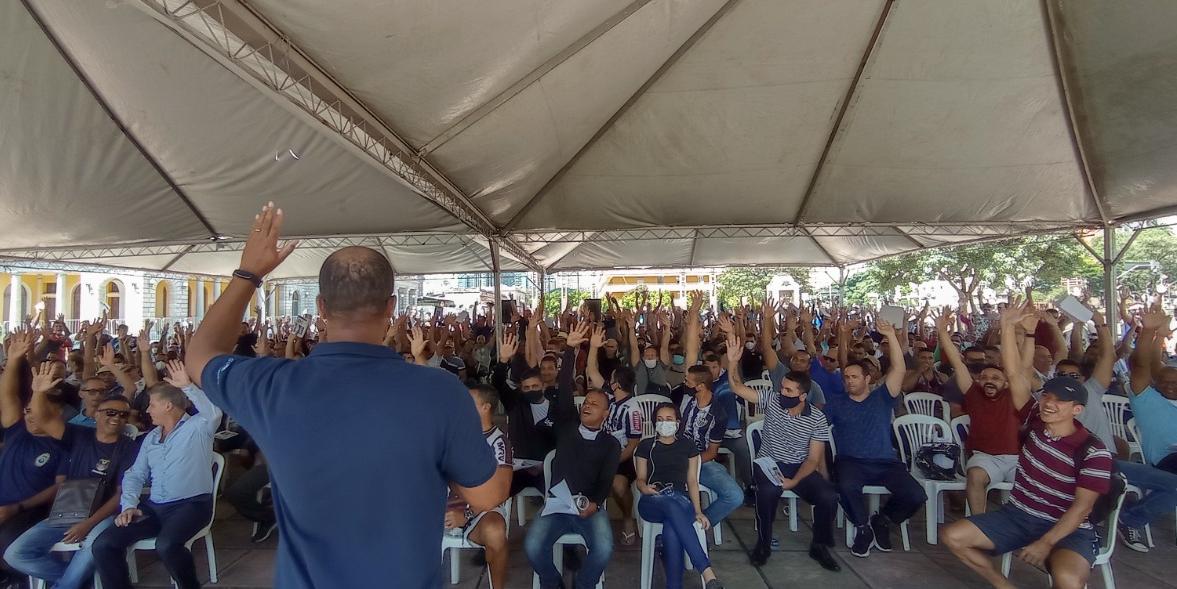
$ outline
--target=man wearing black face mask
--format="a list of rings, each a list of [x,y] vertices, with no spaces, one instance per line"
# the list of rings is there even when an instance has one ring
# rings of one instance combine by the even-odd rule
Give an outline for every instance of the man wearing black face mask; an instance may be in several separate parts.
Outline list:
[[[823,463],[826,444],[830,438],[828,424],[824,414],[816,407],[806,402],[811,380],[805,372],[789,371],[779,384],[779,393],[774,390],[759,393],[740,382],[733,382],[733,393],[762,407],[764,416],[761,439],[756,453],[757,459],[767,458],[774,463],[779,473],[767,473],[758,461],[753,467],[756,484],[757,543],[749,557],[753,565],[760,566],[766,563],[771,553],[772,527],[783,490],[790,490],[815,507],[813,534],[809,555],[828,571],[840,571],[840,566],[832,555],[834,518],[837,510],[838,496],[835,487],[818,472],[818,466]]]
[[[525,370],[519,377],[519,389],[512,388],[507,381],[507,374],[510,368],[509,364],[516,352],[518,345],[516,335],[504,332],[499,348],[499,362],[492,368],[492,382],[500,394],[500,399],[508,416],[508,437],[512,446],[513,456],[517,459],[533,460],[542,462],[548,453],[555,449],[556,443],[553,420],[550,411],[555,399],[547,394],[539,371],[532,369]],[[542,465],[515,471],[509,495],[513,496],[526,487],[530,487],[542,492],[544,488]]]

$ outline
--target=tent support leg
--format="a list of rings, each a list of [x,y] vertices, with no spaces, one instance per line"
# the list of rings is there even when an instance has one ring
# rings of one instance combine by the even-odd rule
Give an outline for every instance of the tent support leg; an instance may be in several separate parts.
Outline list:
[[[500,316],[502,308],[501,303],[501,279],[500,256],[499,245],[496,238],[491,237],[489,241],[491,256],[493,277],[494,299],[493,312],[496,344],[502,341],[502,330],[503,322],[510,318]]]
[[[1109,224],[1105,224],[1104,229],[1103,257],[1100,261],[1103,267],[1104,290],[1105,294],[1106,320],[1110,332],[1114,338],[1118,332],[1117,324],[1119,319],[1118,304],[1118,295],[1116,285],[1115,265],[1118,257],[1114,255],[1115,249],[1115,227]]]

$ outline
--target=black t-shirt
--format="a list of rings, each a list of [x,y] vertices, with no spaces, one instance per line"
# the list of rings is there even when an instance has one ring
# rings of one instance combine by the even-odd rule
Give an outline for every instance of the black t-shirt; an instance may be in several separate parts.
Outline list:
[[[635,456],[647,459],[647,483],[652,485],[656,483],[673,485],[676,490],[687,493],[687,481],[689,462],[691,458],[699,455],[699,451],[693,441],[688,438],[679,436],[673,444],[665,444],[657,441],[657,438],[646,438],[640,442],[635,452]]]
[[[123,435],[114,443],[102,443],[97,440],[96,429],[67,423],[68,432],[65,438],[70,444],[69,454],[60,463],[56,474],[65,476],[67,480],[108,477],[114,475],[113,484],[106,484],[103,497],[97,499],[98,504],[107,501],[121,480],[123,473],[133,464],[138,451],[139,443]]]
[[[741,375],[746,380],[760,379],[765,368],[763,357],[759,351],[749,351],[745,350],[742,356],[740,363]]]

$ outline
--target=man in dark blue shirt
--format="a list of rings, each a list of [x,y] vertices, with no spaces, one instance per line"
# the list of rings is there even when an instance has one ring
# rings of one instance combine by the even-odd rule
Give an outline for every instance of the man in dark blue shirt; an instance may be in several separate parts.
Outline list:
[[[55,477],[59,464],[66,452],[59,435],[55,437],[49,434],[38,420],[23,409],[20,398],[20,379],[27,356],[35,343],[33,334],[18,332],[12,336],[8,346],[6,367],[0,379],[0,425],[3,429],[4,448],[0,453],[0,552],[4,551],[19,536],[48,514],[48,509],[56,493]],[[0,586],[20,578],[0,560]],[[60,395],[51,395],[48,414],[60,416]]]
[[[93,427],[66,423],[48,400],[49,394],[59,383],[53,376],[51,363],[46,361],[34,376],[32,383],[33,394],[29,406],[29,414],[49,436],[62,440],[69,451],[56,472],[56,484],[78,480],[101,479],[87,517],[66,519],[52,518],[42,520],[24,533],[9,546],[4,555],[5,560],[15,569],[59,589],[80,589],[90,583],[95,569],[92,545],[103,532],[112,525],[119,506],[121,476],[134,462],[139,445],[123,433],[131,413],[130,403],[122,396],[106,397],[89,413],[97,419]],[[81,544],[68,563],[51,552],[58,542]]]
[[[287,588],[358,587],[437,588],[441,585],[439,559],[448,486],[454,490],[477,512],[491,510],[507,498],[511,469],[498,469],[468,390],[449,372],[409,364],[382,343],[395,308],[393,269],[385,256],[370,248],[348,247],[335,252],[321,265],[317,306],[328,327],[327,337],[304,360],[229,356],[237,340],[240,320],[262,279],[294,250],[294,242],[278,248],[282,212],[269,204],[256,219],[233,280],[211,308],[193,338],[186,358],[189,374],[213,400],[250,432],[268,460],[280,539],[275,586]],[[307,435],[329,429],[331,436]],[[402,416],[393,427],[389,416]]]
[[[894,327],[880,319],[877,330],[889,340],[892,366],[879,386],[874,387],[864,362],[849,363],[843,369],[845,392],[828,394],[825,412],[833,428],[832,435],[836,449],[834,472],[836,484],[849,523],[856,527],[856,536],[851,551],[855,556],[868,557],[872,546],[888,553],[891,549],[890,528],[910,518],[926,500],[926,494],[897,456],[891,440],[891,417],[906,371]],[[863,485],[882,485],[892,494],[879,514],[871,516],[864,507]]]

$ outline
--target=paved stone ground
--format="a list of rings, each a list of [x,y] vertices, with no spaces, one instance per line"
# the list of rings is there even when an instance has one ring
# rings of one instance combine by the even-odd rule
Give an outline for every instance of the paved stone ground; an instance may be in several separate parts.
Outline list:
[[[896,533],[896,551],[889,554],[874,553],[867,559],[854,558],[844,546],[835,551],[842,565],[841,573],[826,572],[809,559],[806,553],[811,534],[808,522],[809,510],[802,505],[802,528],[796,533],[789,532],[784,518],[778,518],[775,528],[782,547],[763,568],[750,566],[745,553],[755,541],[753,514],[749,508],[740,508],[724,525],[723,546],[709,546],[714,567],[729,589],[816,587],[823,589],[864,588],[944,589],[952,587],[985,587],[980,578],[964,567],[943,547],[926,544],[921,512],[911,524],[911,552],[903,552]],[[249,543],[250,526],[222,502],[218,507],[218,522],[213,531],[221,579],[213,586],[250,589],[271,587],[277,535],[261,545]],[[1117,588],[1177,588],[1177,552],[1173,518],[1165,518],[1152,529],[1157,546],[1148,554],[1135,553],[1118,544],[1112,562]],[[639,588],[640,542],[631,548],[618,544],[606,575],[606,588]],[[531,571],[521,550],[522,530],[512,527],[510,588],[531,588]],[[454,587],[485,589],[491,587],[484,571],[472,563],[473,550],[461,551],[461,582]],[[164,567],[150,554],[140,554],[139,567],[142,587],[170,587]],[[1020,587],[1047,587],[1047,577],[1031,567],[1015,562],[1011,578]],[[203,544],[194,545],[198,569],[207,581]],[[665,586],[660,560],[655,562],[654,588]],[[683,579],[686,588],[699,587],[698,577],[690,573]],[[1093,572],[1090,588],[1105,587],[1098,570]],[[439,569],[448,580],[448,563],[439,562]]]

